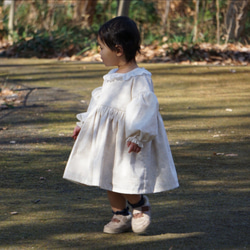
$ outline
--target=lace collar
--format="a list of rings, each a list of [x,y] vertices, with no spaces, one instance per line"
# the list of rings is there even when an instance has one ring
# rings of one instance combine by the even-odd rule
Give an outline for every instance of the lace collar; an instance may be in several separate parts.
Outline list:
[[[108,74],[104,75],[103,78],[105,81],[109,81],[120,80],[126,81],[130,79],[132,77],[143,75],[147,75],[151,76],[151,73],[144,68],[140,68],[138,67],[126,73],[116,73],[116,72],[118,69],[117,68],[110,70]]]

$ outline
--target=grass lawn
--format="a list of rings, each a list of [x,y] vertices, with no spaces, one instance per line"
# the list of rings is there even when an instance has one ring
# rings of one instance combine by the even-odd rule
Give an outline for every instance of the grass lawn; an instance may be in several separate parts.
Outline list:
[[[250,116],[249,112],[250,102],[250,67],[224,66],[194,66],[162,64],[143,64],[139,65],[152,72],[155,89],[176,165],[180,184],[179,188],[169,192],[149,195],[152,208],[152,224],[146,235],[136,235],[132,232],[116,235],[102,234],[103,227],[112,217],[105,191],[92,187],[85,187],[74,184],[62,179],[63,171],[73,143],[71,136],[76,121],[75,114],[85,111],[90,98],[91,91],[102,84],[102,76],[109,70],[101,64],[66,63],[54,60],[18,59],[0,59],[0,87],[13,88],[24,95],[24,102],[15,108],[0,110],[0,249],[158,249],[217,249],[249,249],[249,174]]]

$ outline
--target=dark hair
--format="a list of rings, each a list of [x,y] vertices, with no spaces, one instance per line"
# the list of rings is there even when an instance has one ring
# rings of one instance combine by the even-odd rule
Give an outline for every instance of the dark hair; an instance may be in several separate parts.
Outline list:
[[[112,51],[116,51],[117,49],[116,45],[118,45],[122,46],[124,53],[127,62],[131,61],[136,58],[135,57],[137,52],[140,53],[140,41],[141,43],[140,35],[139,31],[134,21],[129,18],[125,16],[120,16],[110,20],[101,26],[98,32],[98,36],[101,41],[109,47]]]

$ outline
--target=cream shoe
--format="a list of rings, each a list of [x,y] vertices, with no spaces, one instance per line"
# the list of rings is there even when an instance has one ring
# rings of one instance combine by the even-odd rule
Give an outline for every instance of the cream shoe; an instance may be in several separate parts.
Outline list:
[[[126,232],[130,230],[131,228],[131,222],[132,216],[130,212],[129,215],[126,216],[122,215],[117,215],[115,214],[112,218],[110,222],[104,226],[103,232],[105,233],[114,234]]]
[[[145,202],[143,206],[139,207],[133,209],[132,228],[133,232],[139,234],[144,233],[150,224],[151,220],[151,207],[147,196],[143,195]]]

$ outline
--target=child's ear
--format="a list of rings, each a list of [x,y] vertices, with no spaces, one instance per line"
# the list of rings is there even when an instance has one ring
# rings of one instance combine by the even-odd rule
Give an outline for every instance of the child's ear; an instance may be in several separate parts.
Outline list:
[[[122,56],[123,54],[123,49],[121,45],[117,45],[115,46],[116,48],[116,52],[117,56]]]

